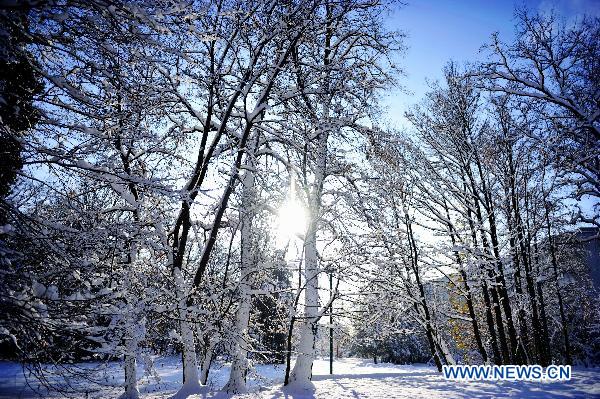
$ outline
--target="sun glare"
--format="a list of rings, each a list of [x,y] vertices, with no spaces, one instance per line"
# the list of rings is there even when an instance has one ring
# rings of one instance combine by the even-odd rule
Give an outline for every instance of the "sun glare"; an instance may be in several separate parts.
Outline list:
[[[279,233],[287,239],[290,239],[298,235],[304,235],[307,225],[307,216],[305,208],[298,201],[292,200],[286,200],[278,211],[278,227]]]

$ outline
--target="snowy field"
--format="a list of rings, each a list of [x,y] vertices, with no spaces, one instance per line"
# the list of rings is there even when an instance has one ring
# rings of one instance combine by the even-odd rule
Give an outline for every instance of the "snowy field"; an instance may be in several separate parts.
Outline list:
[[[433,367],[418,365],[401,366],[389,364],[374,364],[369,360],[351,358],[338,360],[334,364],[335,376],[328,375],[329,363],[325,360],[316,360],[314,368],[314,389],[305,391],[291,391],[282,388],[284,366],[258,365],[249,379],[250,392],[244,395],[234,395],[235,398],[295,399],[304,398],[354,398],[358,399],[377,398],[422,398],[426,399],[445,398],[600,398],[600,369],[575,368],[572,381],[561,383],[515,382],[465,382],[445,381]],[[181,366],[178,357],[155,358],[155,367],[159,378],[140,375],[140,389],[142,398],[170,398],[180,386]],[[2,362],[0,366],[0,398],[65,397],[59,394],[41,395],[28,387],[18,364]],[[118,397],[122,389],[113,387],[122,379],[118,364],[112,364],[106,376],[107,386],[94,388],[94,392],[83,392],[73,397],[104,398]],[[190,399],[203,398],[229,398],[233,396],[217,391],[225,384],[229,371],[229,365],[218,364],[211,372],[206,394],[191,396]],[[90,390],[91,386],[80,385]]]

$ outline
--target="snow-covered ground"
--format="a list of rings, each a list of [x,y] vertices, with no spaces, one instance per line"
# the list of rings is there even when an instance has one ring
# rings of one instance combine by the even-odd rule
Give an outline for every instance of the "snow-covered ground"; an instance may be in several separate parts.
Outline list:
[[[318,360],[314,366],[314,386],[312,390],[292,391],[282,388],[284,366],[257,365],[254,372],[249,378],[250,392],[244,395],[237,395],[233,398],[246,399],[354,398],[358,399],[379,398],[422,398],[426,399],[447,398],[600,398],[600,369],[575,368],[572,374],[573,379],[569,382],[551,383],[529,382],[469,382],[447,381],[432,367],[420,365],[409,365],[375,364],[370,360],[349,358],[336,360],[334,364],[334,376],[328,375],[329,365],[326,360]],[[143,398],[157,399],[171,397],[180,386],[181,372],[180,359],[175,357],[155,358],[155,368],[159,378],[140,375],[140,389]],[[27,398],[40,397],[26,383],[20,366],[14,363],[0,362],[0,398]],[[226,382],[229,371],[229,365],[217,364],[211,371],[206,394],[193,396],[189,399],[204,398],[230,398],[231,396],[218,391]],[[84,392],[74,397],[105,398],[118,397],[121,392],[120,388],[95,386],[92,392]],[[116,363],[109,365],[106,374],[102,373],[108,385],[115,385],[122,381],[121,372]],[[79,386],[92,390],[91,386],[83,384]],[[65,396],[56,393],[51,396],[55,398]]]

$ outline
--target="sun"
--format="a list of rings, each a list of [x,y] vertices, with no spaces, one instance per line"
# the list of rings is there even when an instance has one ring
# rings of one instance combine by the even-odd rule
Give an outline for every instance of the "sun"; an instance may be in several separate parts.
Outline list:
[[[307,214],[304,206],[296,200],[288,199],[283,203],[278,212],[278,231],[282,238],[291,239],[297,236],[301,236],[305,234],[307,226]]]

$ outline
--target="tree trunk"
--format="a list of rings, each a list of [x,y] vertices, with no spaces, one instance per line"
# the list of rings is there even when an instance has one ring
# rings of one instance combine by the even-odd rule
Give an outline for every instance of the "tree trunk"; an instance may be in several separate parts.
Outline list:
[[[508,346],[502,339],[501,346],[505,362],[514,363],[516,359],[518,344],[512,314],[504,272],[503,263],[501,259],[499,246],[494,205],[481,165],[477,152],[475,152],[475,158],[476,164],[481,181],[485,204],[488,215],[488,221],[490,228],[490,236],[493,254],[496,260],[495,286],[498,293],[500,303],[506,319],[510,344],[510,352]]]
[[[448,347],[446,342],[442,337],[437,334],[435,336],[436,342],[436,346],[437,346],[439,351],[443,357],[446,364],[451,365],[456,365],[456,362],[453,357]]]
[[[407,232],[410,251],[411,266],[419,292],[420,299],[418,303],[422,312],[422,316],[425,322],[426,334],[434,360],[439,371],[442,372],[442,358],[446,364],[456,364],[445,346],[443,348],[440,344],[440,340],[434,327],[430,309],[427,303],[425,289],[419,274],[418,259],[418,252],[409,215],[404,210],[404,221]],[[403,203],[403,209],[405,209]]]
[[[204,352],[202,359],[200,375],[200,381],[201,385],[206,385],[208,378],[210,369],[214,355],[214,347],[217,341],[209,338],[206,343],[207,345]]]
[[[252,231],[252,223],[254,215],[255,198],[254,191],[255,179],[254,172],[256,165],[254,151],[258,137],[251,139],[248,144],[245,164],[246,168],[242,181],[243,189],[240,213],[241,227],[241,253],[239,289],[240,295],[240,303],[237,311],[235,324],[236,334],[232,350],[233,359],[229,379],[222,391],[234,394],[247,392],[246,377],[248,369],[248,362],[247,358],[249,341],[248,327],[251,305],[251,281],[254,265]]]
[[[524,268],[526,285],[532,311],[532,321],[534,346],[540,362],[542,366],[547,365],[546,356],[544,349],[540,320],[538,311],[536,293],[532,275],[531,274],[531,265],[529,255],[527,250],[524,231],[519,204],[516,191],[515,182],[515,171],[512,153],[512,148],[507,149],[510,182],[511,186],[511,198],[514,215],[514,220],[517,237],[517,246],[520,250],[522,263]]]
[[[488,287],[486,282],[486,278],[483,274],[481,277],[482,287],[481,286],[484,302],[486,321],[490,338],[490,347],[491,345],[494,364],[499,365],[502,363],[498,346],[496,330],[494,325],[494,321],[492,313]],[[471,203],[467,199],[467,214],[473,248],[476,249],[479,247],[476,228],[473,218],[473,214],[471,211]],[[465,193],[466,191],[466,182],[462,181],[465,186]],[[474,198],[475,202],[478,199]]]
[[[497,336],[499,343],[502,356],[502,362],[508,362],[510,357],[502,317],[502,311],[497,290],[494,285],[485,290],[491,294],[491,304],[493,308],[493,312],[495,319],[497,331]],[[475,214],[479,228],[483,251],[488,257],[492,257],[492,251],[490,251],[490,246],[484,226],[484,220],[482,214],[478,192],[479,192],[470,166],[466,165],[465,170],[470,182],[475,210]],[[496,283],[497,276],[491,268],[487,268],[487,277],[492,282]],[[483,278],[486,279],[485,272]],[[488,319],[488,325],[491,326]],[[491,334],[492,329],[489,330]]]
[[[182,319],[180,323],[183,351],[183,385],[189,389],[192,388],[200,388],[199,379],[198,368],[195,345],[194,335],[191,323],[183,318],[183,317],[187,317],[187,312],[183,311]]]
[[[465,292],[465,300],[466,300],[474,336],[478,349],[484,364],[488,364],[488,356],[483,343],[480,332],[474,308],[471,289],[468,283],[468,278],[462,261],[460,255],[457,250],[453,250],[456,262],[462,279]],[[443,201],[448,221],[448,227],[452,245],[456,247],[455,229],[451,221],[450,213],[446,201]]]
[[[284,385],[288,386],[290,376],[291,364],[292,344],[293,330],[295,322],[295,316],[292,316],[288,330],[286,341],[286,368],[284,381]]]
[[[318,315],[319,300],[318,285],[318,263],[316,245],[316,214],[312,218],[308,231],[305,243],[305,305],[304,315],[300,327],[300,335],[298,347],[298,355],[293,369],[290,375],[289,382],[289,386],[305,387],[309,385],[312,377],[312,367],[315,356],[315,349],[318,326],[316,319]]]
[[[565,351],[565,363],[571,366],[572,362],[570,343],[568,328],[564,307],[560,284],[559,281],[558,264],[554,245],[551,233],[551,228],[548,210],[546,206],[545,214],[549,248],[550,249],[551,259],[553,270],[553,277],[555,284],[561,322]]]
[[[547,318],[545,310],[545,305],[543,293],[542,288],[542,282],[536,282],[537,294],[539,299],[540,315],[542,323],[541,330],[542,340],[543,360],[540,361],[543,366],[547,366],[551,361],[550,350],[548,342],[549,342],[549,336],[548,331]]]
[[[319,269],[317,248],[316,248],[321,209],[321,198],[326,171],[328,147],[329,127],[329,104],[325,103],[323,113],[325,117],[316,131],[317,135],[315,169],[315,176],[312,190],[309,194],[309,219],[308,228],[305,239],[304,253],[305,259],[305,306],[304,316],[300,329],[300,339],[298,347],[298,357],[289,378],[289,385],[304,387],[308,386],[312,377],[312,367],[315,356],[315,347],[318,329],[317,320],[319,302],[318,281]],[[330,43],[332,35],[331,27],[328,22],[325,38],[325,45],[324,66],[328,66],[330,62]],[[326,16],[330,21],[332,13],[332,7],[327,3],[326,10]],[[329,90],[326,82],[325,92]],[[324,101],[330,101],[329,97]]]
[[[503,363],[510,363],[510,357],[502,316],[502,312],[499,299],[498,290],[493,286],[488,288],[491,296],[494,316],[497,329],[500,347],[502,358]],[[490,281],[494,282],[494,276],[492,270],[488,268],[488,276]]]
[[[426,320],[425,325],[425,330],[426,336],[431,353],[435,364],[439,372],[443,371],[442,370],[442,362],[440,357],[435,343],[434,336],[429,320]],[[415,303],[415,307],[418,313],[420,314],[419,308],[417,303]]]
[[[484,346],[476,316],[472,298],[472,294],[471,289],[467,281],[467,274],[462,268],[460,273],[463,280],[464,288],[466,295],[466,300],[473,331],[474,336],[479,352],[482,357],[483,363],[487,364],[489,360],[487,353]]]
[[[497,337],[493,316],[492,311],[491,303],[489,295],[489,291],[486,280],[484,275],[482,281],[482,292],[484,300],[486,319],[487,324],[490,336],[490,346],[492,347],[492,351],[494,360],[494,364],[498,365],[502,365],[502,360],[498,346]]]
[[[122,399],[135,399],[139,398],[139,391],[137,387],[137,363],[136,361],[138,345],[138,341],[136,337],[131,337],[126,340],[126,349],[124,357],[124,366],[125,380],[124,387],[125,391],[121,398]],[[135,329],[133,325],[131,329]]]
[[[184,398],[190,395],[201,392],[202,388],[199,382],[198,366],[197,361],[195,342],[193,326],[189,319],[188,308],[188,304],[184,296],[185,290],[181,269],[175,267],[174,271],[176,286],[179,299],[179,307],[180,329],[182,344],[183,382],[183,386],[173,398]]]
[[[516,234],[512,219],[512,209],[511,202],[508,198],[512,195],[507,192],[507,207],[506,213],[507,217],[507,225],[509,237],[509,243],[514,269],[514,280],[517,306],[518,308],[517,313],[520,335],[518,339],[517,358],[523,363],[529,363],[528,347],[529,341],[529,334],[525,311],[523,305],[524,295],[523,295],[520,258],[519,257],[519,252],[516,246],[515,239]]]
[[[542,366],[546,366],[547,365],[541,337],[541,326],[538,309],[537,298],[534,281],[528,260],[522,243],[521,245],[521,251],[523,264],[524,266],[527,291],[530,299],[530,304],[532,311],[532,318],[533,336],[534,344],[539,361]],[[524,238],[517,225],[517,230],[518,240],[520,241]]]

